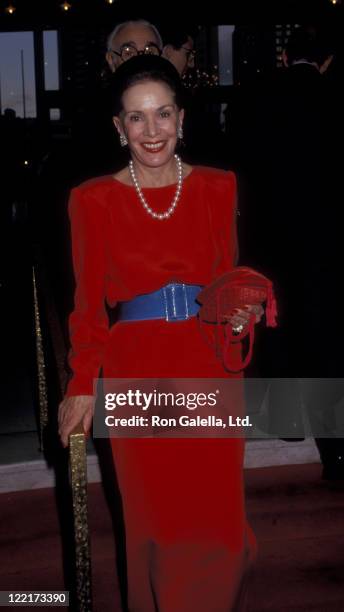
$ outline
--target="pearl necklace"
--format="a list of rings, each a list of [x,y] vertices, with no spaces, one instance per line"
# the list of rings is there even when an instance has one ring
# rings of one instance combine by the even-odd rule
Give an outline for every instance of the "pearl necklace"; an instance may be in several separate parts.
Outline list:
[[[179,156],[175,154],[174,156],[176,161],[177,169],[177,187],[175,195],[171,204],[169,208],[163,213],[158,213],[153,210],[148,204],[145,198],[139,185],[135,174],[134,167],[132,160],[130,160],[129,165],[129,172],[138,196],[144,208],[149,215],[156,219],[163,220],[169,218],[174,212],[180,197],[182,186],[183,177],[182,164],[181,160]]]

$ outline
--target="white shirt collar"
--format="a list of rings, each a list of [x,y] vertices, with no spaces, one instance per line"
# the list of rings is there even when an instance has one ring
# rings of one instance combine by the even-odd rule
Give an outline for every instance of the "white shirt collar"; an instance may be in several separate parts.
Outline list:
[[[318,65],[314,62],[310,62],[304,59],[299,60],[293,61],[291,65],[293,66],[301,64],[305,64],[313,67],[317,70],[319,71],[319,69]]]

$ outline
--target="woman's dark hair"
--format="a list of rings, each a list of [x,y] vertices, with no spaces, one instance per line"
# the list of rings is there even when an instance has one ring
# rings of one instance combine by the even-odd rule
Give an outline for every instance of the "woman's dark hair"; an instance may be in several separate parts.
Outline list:
[[[174,94],[175,102],[179,109],[183,108],[185,104],[184,100],[185,96],[184,88],[178,72],[170,61],[160,57],[151,55],[140,55],[126,61],[118,67],[112,77],[110,84],[111,104],[112,115],[117,117],[123,108],[122,100],[124,92],[135,84],[147,81],[153,81],[166,84]]]

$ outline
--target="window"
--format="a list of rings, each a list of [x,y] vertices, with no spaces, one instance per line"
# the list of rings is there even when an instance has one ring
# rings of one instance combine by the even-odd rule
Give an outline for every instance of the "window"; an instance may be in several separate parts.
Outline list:
[[[57,31],[50,30],[46,30],[43,34],[44,60],[44,76],[45,90],[57,90],[60,88],[59,79],[58,52],[58,44]]]
[[[233,85],[233,72],[232,49],[232,36],[234,29],[235,25],[223,25],[218,27],[218,39],[219,61],[219,85]]]
[[[36,101],[35,80],[34,55],[33,32],[0,32],[0,109],[2,113],[7,108],[13,109],[18,117],[36,118]]]

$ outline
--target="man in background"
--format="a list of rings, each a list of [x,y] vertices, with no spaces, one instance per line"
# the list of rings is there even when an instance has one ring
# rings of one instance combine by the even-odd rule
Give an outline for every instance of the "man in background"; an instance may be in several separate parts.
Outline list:
[[[196,52],[194,48],[194,35],[191,35],[187,30],[179,29],[168,30],[166,28],[163,32],[164,43],[163,52],[163,56],[173,64],[182,78],[185,75],[189,69],[193,69],[195,66],[195,58]]]
[[[146,54],[161,55],[162,51],[162,40],[158,30],[154,25],[144,20],[134,20],[125,22],[118,24],[108,37],[107,44],[106,60],[111,71],[114,72],[119,65],[138,54]]]

